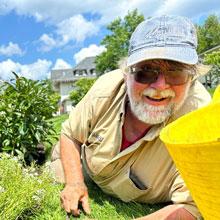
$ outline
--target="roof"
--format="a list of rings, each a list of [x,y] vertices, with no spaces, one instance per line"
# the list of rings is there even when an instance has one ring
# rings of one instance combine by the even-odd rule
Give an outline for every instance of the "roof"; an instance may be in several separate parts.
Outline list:
[[[69,82],[74,81],[86,75],[78,75],[78,72],[75,76],[74,73],[77,70],[88,70],[95,69],[95,58],[97,57],[88,57],[86,58],[85,58],[80,62],[73,68],[67,69],[55,69],[51,71],[51,80],[55,82]],[[90,76],[89,74],[88,76]]]
[[[92,57],[87,57],[85,58],[74,67],[74,70],[78,70],[89,69],[95,69],[95,59],[96,57],[94,56]]]
[[[73,74],[73,69],[59,69],[57,70],[52,70],[51,73],[51,80],[54,81],[58,82],[61,81],[72,81],[76,80],[76,76],[75,78]]]

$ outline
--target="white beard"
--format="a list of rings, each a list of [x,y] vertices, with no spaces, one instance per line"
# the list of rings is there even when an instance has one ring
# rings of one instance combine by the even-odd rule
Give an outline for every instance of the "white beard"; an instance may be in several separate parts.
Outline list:
[[[130,100],[130,106],[133,113],[139,120],[147,124],[158,124],[163,122],[168,118],[169,118],[173,111],[174,104],[173,106],[173,104],[165,107],[166,106],[153,106],[149,104],[145,103],[137,102],[131,102]]]
[[[171,101],[168,105],[164,106],[154,106],[149,104],[142,101],[135,101],[132,97],[131,92],[128,88],[128,95],[130,103],[131,110],[136,117],[141,121],[147,124],[159,124],[165,121],[180,108],[183,104],[187,96],[190,85],[190,83],[188,83],[185,89],[184,97],[182,99],[179,103],[176,103]],[[161,96],[164,97],[168,97],[169,91],[164,93],[168,95]],[[142,93],[148,93],[147,89]]]

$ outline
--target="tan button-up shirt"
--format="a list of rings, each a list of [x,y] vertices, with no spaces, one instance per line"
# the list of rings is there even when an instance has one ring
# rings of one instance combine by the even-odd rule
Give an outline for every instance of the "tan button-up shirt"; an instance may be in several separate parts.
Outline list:
[[[103,191],[117,197],[126,202],[133,200],[138,202],[153,203],[172,201],[173,203],[180,204],[198,218],[199,213],[190,195],[190,194],[178,172],[165,146],[158,137],[161,130],[166,124],[155,125],[151,128],[144,137],[121,152],[120,151],[122,139],[122,127],[124,119],[125,109],[125,105],[127,98],[125,85],[122,72],[119,69],[106,74],[100,77],[80,103],[71,112],[68,120],[63,123],[62,129],[62,133],[71,139],[76,139],[80,142],[83,143],[81,149],[82,160],[90,177],[100,186]],[[210,96],[203,86],[196,80],[190,88],[188,96],[182,108],[169,119],[169,123],[184,114],[207,104],[211,100]]]

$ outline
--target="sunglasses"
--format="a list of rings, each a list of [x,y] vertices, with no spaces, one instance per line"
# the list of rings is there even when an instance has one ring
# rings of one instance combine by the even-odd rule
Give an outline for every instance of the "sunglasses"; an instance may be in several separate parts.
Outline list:
[[[161,73],[164,75],[166,83],[172,85],[182,85],[186,83],[191,75],[192,75],[192,71],[188,69],[174,70],[167,70],[163,72],[162,70],[153,68],[146,66],[138,67],[134,66],[129,68],[129,73],[133,74],[136,82],[144,84],[150,84],[156,82],[158,78]]]

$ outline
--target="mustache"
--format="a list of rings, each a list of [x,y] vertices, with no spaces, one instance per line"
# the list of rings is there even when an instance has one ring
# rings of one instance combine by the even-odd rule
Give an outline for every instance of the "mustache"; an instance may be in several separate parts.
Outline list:
[[[153,88],[148,88],[143,91],[143,95],[146,96],[154,98],[155,97],[160,98],[175,97],[175,92],[173,90],[169,89],[167,89],[160,91]]]

